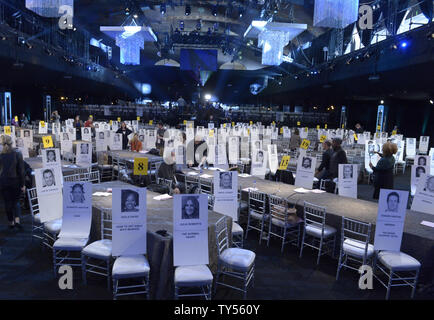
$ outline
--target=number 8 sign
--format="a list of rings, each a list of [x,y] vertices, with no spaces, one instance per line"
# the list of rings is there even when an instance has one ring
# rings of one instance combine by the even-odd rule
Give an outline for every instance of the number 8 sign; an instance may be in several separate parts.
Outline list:
[[[134,161],[134,175],[147,175],[148,173],[148,158],[135,158]]]

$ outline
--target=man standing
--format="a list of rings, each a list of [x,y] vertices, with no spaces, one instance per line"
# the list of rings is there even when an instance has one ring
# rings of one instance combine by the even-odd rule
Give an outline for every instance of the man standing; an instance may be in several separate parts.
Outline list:
[[[357,123],[355,126],[355,133],[358,134],[363,133],[364,131],[361,125],[359,124],[361,123]]]
[[[332,140],[332,144],[333,152],[330,159],[329,172],[327,176],[328,179],[332,180],[338,177],[339,168],[339,164],[347,164],[347,160],[346,153],[341,147],[342,141],[340,138],[335,138]],[[327,187],[327,192],[329,192],[334,193],[335,183],[329,183]]]
[[[162,122],[159,122],[158,125],[157,135],[156,144],[156,148],[159,149],[160,153],[160,156],[163,156],[164,146],[164,138],[165,130]]]
[[[316,172],[316,177],[320,180],[327,176],[329,171],[330,161],[330,159],[333,153],[333,151],[331,147],[332,145],[330,141],[327,140],[323,142],[322,146],[324,151],[322,155],[322,161]]]

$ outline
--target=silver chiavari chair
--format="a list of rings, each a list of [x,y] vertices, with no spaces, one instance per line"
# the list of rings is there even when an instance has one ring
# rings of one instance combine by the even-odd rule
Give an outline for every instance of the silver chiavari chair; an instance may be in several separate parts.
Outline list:
[[[255,191],[249,191],[248,206],[248,219],[246,231],[246,238],[247,240],[249,230],[253,229],[260,232],[259,243],[261,243],[265,225],[269,219],[269,215],[266,214],[266,194],[261,192]]]
[[[171,179],[159,178],[157,178],[157,184],[162,185],[163,185],[169,188],[169,194],[172,194],[172,190],[173,182]]]
[[[27,189],[27,192],[30,210],[31,216],[32,226],[31,239],[33,242],[33,238],[38,238],[36,239],[44,240],[44,227],[41,221],[39,210],[39,205],[37,195],[36,188],[30,188],[32,189]]]
[[[319,265],[320,257],[325,254],[330,253],[334,254],[336,239],[336,229],[325,224],[326,218],[326,208],[319,206],[313,204],[305,201],[304,204],[304,226],[302,239],[300,253],[300,257],[301,259],[304,246],[307,246],[312,248],[318,250],[317,265]],[[312,240],[309,242],[305,241],[307,240]]]
[[[115,180],[115,178],[118,179],[119,173],[119,157],[116,155],[112,154],[112,176],[111,180]]]
[[[92,183],[96,183],[99,184],[101,182],[100,179],[100,172],[98,171],[93,171],[88,174],[88,179],[86,180]]]
[[[255,253],[249,250],[238,248],[230,248],[228,234],[227,218],[225,215],[216,222],[216,232],[215,230],[218,258],[218,262],[214,288],[214,295],[218,284],[243,292],[243,298],[246,299],[248,286],[254,281],[255,257],[256,257]],[[231,277],[242,281],[243,285],[242,288],[236,287],[223,282],[219,282],[220,275]]]
[[[100,223],[101,233],[101,240],[98,240],[84,247],[81,253],[81,261],[83,282],[86,286],[87,282],[86,273],[92,273],[107,277],[107,288],[110,289],[111,279],[112,246],[112,224],[111,213],[105,210],[101,211]]]
[[[297,217],[295,208],[289,208],[289,203],[285,199],[276,196],[270,195],[269,198],[269,203],[270,221],[269,225],[267,247],[269,244],[270,236],[274,236],[282,240],[281,249],[281,253],[283,253],[285,244],[291,243],[292,244],[299,245],[300,236],[301,232],[301,225],[302,219]],[[291,212],[292,219],[290,220],[289,212]]]
[[[213,276],[207,265],[194,265],[190,266],[180,266],[176,267],[174,276],[175,292],[175,300],[185,297],[203,297],[207,300],[211,300]],[[182,288],[199,288],[200,292],[198,293],[181,293]]]
[[[208,179],[203,178],[199,178],[199,182],[200,192],[209,195],[213,195],[213,181]]]
[[[71,174],[73,175],[64,176],[63,178],[64,182],[77,182],[81,181],[80,178],[81,180],[81,175],[79,174]]]
[[[341,239],[341,243],[336,278],[338,280],[341,268],[348,268],[357,271],[359,270],[360,265],[365,265],[369,262],[371,266],[374,253],[374,246],[369,243],[371,234],[371,224],[363,222],[358,220],[342,217]]]

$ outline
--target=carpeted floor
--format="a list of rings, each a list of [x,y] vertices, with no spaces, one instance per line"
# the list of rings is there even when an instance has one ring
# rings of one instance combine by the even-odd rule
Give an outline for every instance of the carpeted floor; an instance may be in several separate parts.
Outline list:
[[[245,248],[253,250],[256,254],[255,277],[254,288],[249,289],[248,299],[270,300],[301,299],[383,300],[387,291],[374,279],[374,290],[359,290],[358,285],[359,276],[356,271],[348,270],[341,271],[340,280],[335,280],[337,261],[327,256],[323,256],[318,267],[316,265],[316,252],[308,248],[304,249],[302,258],[298,257],[299,251],[296,247],[286,246],[283,254],[280,253],[280,242],[271,240],[269,248],[264,242],[258,244],[258,235],[252,232],[245,244]],[[35,239],[32,244],[30,218],[28,211],[24,213],[23,221],[24,229],[20,231],[8,229],[3,207],[0,203],[0,299],[112,299],[111,293],[106,288],[106,281],[102,278],[89,276],[88,285],[82,286],[80,273],[76,273],[73,290],[59,290],[58,282],[54,278],[52,262],[52,253],[47,249],[42,247]],[[215,299],[242,299],[241,293],[219,286]],[[391,299],[409,299],[411,290],[409,287],[392,288]],[[395,180],[395,189],[409,190],[409,169],[405,175],[398,175]],[[359,199],[372,200],[373,185],[359,185]],[[434,292],[429,292],[416,293],[416,299],[434,299]],[[141,299],[132,296],[124,299]]]

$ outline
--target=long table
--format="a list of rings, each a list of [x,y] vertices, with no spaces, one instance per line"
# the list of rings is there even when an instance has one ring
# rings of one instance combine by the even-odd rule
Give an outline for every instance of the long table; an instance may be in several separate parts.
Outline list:
[[[378,204],[374,202],[344,197],[335,194],[327,193],[315,194],[317,193],[304,193],[304,194],[293,192],[297,187],[290,185],[258,178],[250,175],[250,177],[238,177],[238,182],[242,189],[250,187],[255,187],[260,191],[269,195],[275,195],[286,199],[297,208],[297,214],[303,218],[303,209],[304,201],[312,203],[316,205],[326,207],[327,216],[326,219],[326,224],[332,226],[338,230],[338,241],[340,238],[340,233],[343,216],[355,219],[372,224],[371,243],[373,243],[378,209]],[[434,222],[434,215],[407,210],[404,228],[401,250],[402,251],[411,255],[417,259],[423,259],[428,251],[434,244],[434,229],[420,224],[423,220]],[[213,176],[215,171],[204,169],[201,175],[206,174]],[[187,174],[190,172],[199,172],[194,170],[189,169],[183,171]],[[211,182],[214,178],[200,178]],[[243,197],[246,197],[248,191],[243,191]]]
[[[174,275],[173,258],[173,199],[162,201],[152,199],[159,194],[147,190],[147,257],[150,264],[150,297],[153,299],[173,299],[173,279]],[[103,210],[111,213],[112,203],[112,196],[93,196],[93,213],[91,233],[91,242],[101,238],[100,223],[100,215]],[[209,257],[209,266],[212,271],[215,271],[217,267],[217,249],[215,235],[216,223],[223,215],[209,210],[208,221]],[[109,188],[126,187],[132,187],[132,185],[118,181],[111,181],[93,185],[93,193],[100,191],[105,191]],[[228,217],[229,238],[230,237],[232,228],[232,219]],[[156,232],[160,230],[166,230],[168,234],[164,237]]]
[[[163,161],[163,157],[154,155],[147,153],[135,152],[127,150],[121,150],[115,151],[117,150],[110,150],[112,151],[108,151],[108,156],[114,158],[119,158],[131,163],[134,163],[134,159],[137,158],[148,158],[148,162],[150,163]]]
[[[64,176],[69,175],[75,174],[77,170],[81,169],[85,169],[82,167],[65,160],[61,160],[61,166],[62,172]],[[33,170],[42,168],[43,167],[42,156],[38,156],[38,157],[25,158],[24,160],[26,161]]]

